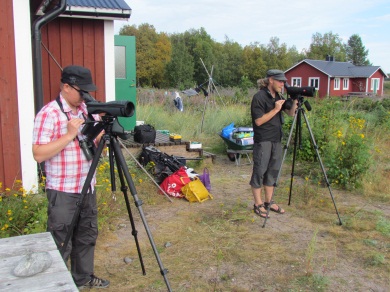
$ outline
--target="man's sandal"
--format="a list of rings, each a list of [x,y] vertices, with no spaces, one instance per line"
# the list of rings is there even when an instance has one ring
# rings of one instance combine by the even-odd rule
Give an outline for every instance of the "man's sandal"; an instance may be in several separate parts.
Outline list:
[[[264,202],[264,208],[267,209],[268,209],[269,206],[271,206],[270,209],[272,211],[280,214],[284,214],[285,212],[285,210],[284,210],[273,201],[269,202],[271,203]],[[276,205],[277,207],[277,209],[273,208],[272,205]]]
[[[259,216],[263,218],[267,218],[267,212],[265,211],[261,211],[261,208],[265,208],[264,204],[262,204],[258,206],[254,205],[254,213]],[[269,216],[268,217],[269,219]]]

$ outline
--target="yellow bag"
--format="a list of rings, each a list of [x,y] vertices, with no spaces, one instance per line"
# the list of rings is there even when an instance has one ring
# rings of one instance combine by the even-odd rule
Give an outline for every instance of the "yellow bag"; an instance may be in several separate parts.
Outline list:
[[[190,202],[202,202],[209,199],[213,199],[212,195],[209,192],[200,180],[200,179],[196,177],[193,181],[191,181],[181,188],[181,191],[186,199]]]

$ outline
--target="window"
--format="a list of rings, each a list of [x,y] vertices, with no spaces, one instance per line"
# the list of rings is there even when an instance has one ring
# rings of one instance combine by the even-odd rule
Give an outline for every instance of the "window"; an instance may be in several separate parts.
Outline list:
[[[302,86],[301,79],[300,77],[293,77],[292,80],[292,86],[295,87],[300,87]]]
[[[340,78],[335,78],[334,81],[334,88],[335,90],[339,90],[340,88]]]
[[[344,78],[343,81],[343,90],[348,90],[349,88],[349,78]]]
[[[315,78],[309,78],[309,86],[314,87],[315,87],[317,91],[319,88],[319,78],[313,77]]]
[[[371,90],[376,93],[379,88],[380,80],[379,78],[372,78],[371,81]]]
[[[124,46],[115,46],[115,78],[120,79],[126,79],[126,47]]]

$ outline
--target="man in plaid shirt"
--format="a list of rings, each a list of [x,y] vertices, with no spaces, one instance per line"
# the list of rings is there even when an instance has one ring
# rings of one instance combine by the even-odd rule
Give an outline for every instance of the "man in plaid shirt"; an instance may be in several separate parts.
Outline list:
[[[58,247],[61,248],[67,235],[88,173],[90,169],[91,163],[84,154],[79,142],[86,138],[81,132],[88,114],[83,95],[96,89],[89,69],[79,66],[72,65],[64,68],[62,74],[59,96],[42,108],[35,118],[32,147],[34,158],[38,163],[45,162],[46,184],[46,192],[48,200],[48,229],[51,233]],[[70,255],[72,277],[79,288],[105,288],[109,286],[109,281],[94,276],[94,250],[98,234],[96,194],[94,188],[96,180],[95,174],[80,210],[80,215],[75,226],[63,257],[66,263]]]

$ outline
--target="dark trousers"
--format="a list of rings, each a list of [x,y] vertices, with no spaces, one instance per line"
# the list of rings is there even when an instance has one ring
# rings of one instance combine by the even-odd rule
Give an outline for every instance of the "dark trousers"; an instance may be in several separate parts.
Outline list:
[[[66,264],[70,255],[71,268],[71,272],[74,280],[77,286],[81,286],[90,280],[90,276],[94,273],[94,254],[95,246],[98,234],[97,217],[96,192],[88,193],[84,199],[84,203],[81,207],[80,215],[74,227],[73,233],[63,257]],[[48,200],[48,230],[52,235],[59,249],[61,249],[69,230],[80,196],[80,194],[59,192],[59,191],[48,189],[46,192]]]

